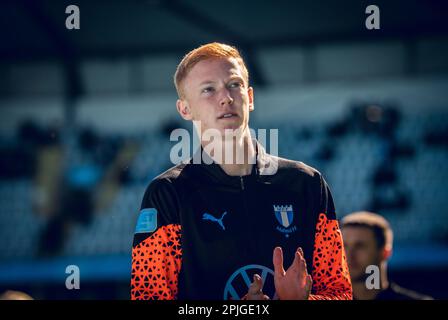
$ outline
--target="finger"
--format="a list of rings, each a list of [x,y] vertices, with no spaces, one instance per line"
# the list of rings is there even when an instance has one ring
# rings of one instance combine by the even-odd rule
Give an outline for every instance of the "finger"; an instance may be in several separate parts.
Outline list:
[[[299,251],[301,255],[301,257],[302,257],[304,261],[305,267],[306,269],[306,261],[304,253],[301,247],[299,247]]]
[[[299,259],[299,272],[302,273],[307,274],[306,261],[304,257],[303,252],[301,248],[299,248],[299,253],[298,251]]]
[[[283,255],[281,247],[276,247],[274,250],[273,254],[273,258],[274,272],[276,276],[280,276],[279,275],[283,276],[285,273],[285,271],[283,265]]]
[[[313,283],[311,275],[307,275],[306,280],[306,285],[307,291],[311,291],[312,287],[312,283]]]
[[[295,257],[293,262],[290,267],[289,267],[287,272],[291,272],[297,274],[298,279],[302,282],[301,283],[305,284],[305,279],[308,274],[307,271],[306,262],[299,249],[295,252]]]
[[[300,246],[297,250],[299,254],[300,257],[299,262],[299,272],[305,272],[303,273],[307,274],[307,267],[305,257],[303,251],[301,247]]]
[[[311,275],[307,275],[306,280],[305,291],[307,295],[307,299],[311,293],[312,287],[312,279]]]
[[[255,274],[253,278],[254,281],[251,284],[248,291],[248,294],[253,295],[260,294],[262,290],[262,281],[261,277],[257,274]]]
[[[254,275],[254,280],[256,283],[256,284],[260,291],[263,289],[263,281],[261,277],[262,276],[260,276],[257,274]]]
[[[299,250],[301,248],[298,248],[295,253],[294,255],[294,259],[292,263],[288,269],[289,270],[291,270],[295,272],[299,272],[300,270],[300,268],[302,257]]]

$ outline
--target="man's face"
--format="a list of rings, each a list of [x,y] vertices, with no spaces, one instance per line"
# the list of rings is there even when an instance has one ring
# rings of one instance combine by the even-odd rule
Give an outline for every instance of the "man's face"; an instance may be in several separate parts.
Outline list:
[[[189,120],[200,121],[202,131],[212,128],[219,130],[223,135],[226,129],[238,129],[242,132],[248,128],[249,112],[254,109],[253,98],[253,89],[246,84],[244,80],[242,70],[236,59],[232,58],[211,58],[197,63],[190,71],[184,80],[182,84],[184,95],[183,99],[178,99],[177,106],[179,112],[184,119]]]
[[[383,259],[383,250],[378,248],[377,245],[373,230],[367,227],[359,226],[346,226],[341,230],[350,273],[352,282],[362,281],[369,275],[365,273],[368,265],[376,265],[379,267]]]

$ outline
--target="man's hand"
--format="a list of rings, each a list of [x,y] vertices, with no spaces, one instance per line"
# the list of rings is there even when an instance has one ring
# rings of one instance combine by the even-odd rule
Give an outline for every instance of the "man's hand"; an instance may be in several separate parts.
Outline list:
[[[283,253],[281,247],[276,247],[273,253],[274,275],[274,282],[277,295],[280,300],[307,300],[309,296],[312,286],[312,279],[310,275],[308,275],[305,261],[302,249],[298,248],[296,251],[294,260],[291,266],[285,272],[283,265]]]
[[[251,284],[249,288],[248,293],[241,299],[244,300],[269,300],[269,297],[262,292],[263,284],[261,277],[257,274],[255,274],[253,278],[254,281]]]

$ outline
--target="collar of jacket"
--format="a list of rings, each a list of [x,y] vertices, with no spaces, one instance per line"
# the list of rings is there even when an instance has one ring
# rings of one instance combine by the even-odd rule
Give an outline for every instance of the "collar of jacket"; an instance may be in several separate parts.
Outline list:
[[[202,145],[195,155],[189,162],[193,164],[193,159],[201,159],[200,163],[195,165],[196,169],[201,171],[209,178],[219,184],[222,184],[238,188],[242,188],[242,184],[247,184],[252,182],[265,180],[262,176],[268,176],[277,171],[277,162],[273,156],[267,153],[262,145],[255,139],[253,139],[256,153],[256,164],[252,166],[251,174],[243,176],[229,176],[221,167],[221,166],[214,162],[206,152],[203,152]],[[201,152],[202,159],[198,153]]]

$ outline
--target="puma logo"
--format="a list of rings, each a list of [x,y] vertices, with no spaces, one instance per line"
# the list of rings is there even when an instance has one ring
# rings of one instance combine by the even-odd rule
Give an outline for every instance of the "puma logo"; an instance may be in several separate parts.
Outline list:
[[[202,218],[204,219],[202,220],[209,220],[213,222],[217,222],[222,228],[224,231],[225,229],[225,227],[222,220],[227,213],[228,212],[224,212],[221,217],[220,219],[215,218],[215,217],[208,213],[204,213]]]

